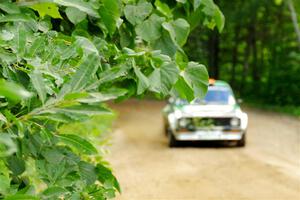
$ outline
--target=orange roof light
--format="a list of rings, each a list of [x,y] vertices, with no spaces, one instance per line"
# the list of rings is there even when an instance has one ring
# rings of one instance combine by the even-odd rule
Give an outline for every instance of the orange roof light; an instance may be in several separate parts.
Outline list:
[[[209,79],[209,85],[214,85],[216,80],[214,79]]]

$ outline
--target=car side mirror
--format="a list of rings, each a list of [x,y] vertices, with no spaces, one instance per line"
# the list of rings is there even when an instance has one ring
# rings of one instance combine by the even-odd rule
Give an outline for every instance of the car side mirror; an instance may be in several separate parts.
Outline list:
[[[238,100],[237,98],[237,103],[240,104],[244,103],[243,102],[243,100],[239,98]]]

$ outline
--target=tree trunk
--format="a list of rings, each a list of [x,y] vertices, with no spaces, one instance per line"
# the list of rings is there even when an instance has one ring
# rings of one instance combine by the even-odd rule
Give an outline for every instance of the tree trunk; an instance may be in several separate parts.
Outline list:
[[[209,52],[208,61],[209,67],[210,77],[217,79],[219,78],[219,61],[218,63],[219,55],[219,34],[217,30],[215,29],[210,36],[208,42],[208,48]]]
[[[292,0],[288,0],[287,2],[289,10],[290,10],[290,12],[292,20],[296,35],[297,35],[298,45],[300,51],[300,30],[297,18],[297,13],[296,13],[294,5]]]

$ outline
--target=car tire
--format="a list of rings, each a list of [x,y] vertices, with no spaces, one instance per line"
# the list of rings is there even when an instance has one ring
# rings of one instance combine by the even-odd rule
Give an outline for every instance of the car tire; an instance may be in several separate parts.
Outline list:
[[[238,147],[242,147],[246,146],[246,133],[244,133],[241,139],[241,140],[238,141],[237,144]]]
[[[164,122],[164,132],[165,136],[168,136],[169,128],[169,124],[166,122]]]
[[[177,147],[178,146],[178,142],[175,137],[171,131],[168,131],[169,146],[170,148]]]

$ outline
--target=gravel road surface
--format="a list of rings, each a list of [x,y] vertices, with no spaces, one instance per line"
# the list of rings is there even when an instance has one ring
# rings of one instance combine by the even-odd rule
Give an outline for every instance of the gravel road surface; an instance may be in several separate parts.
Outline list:
[[[122,187],[122,194],[116,199],[137,200],[182,199],[191,200],[195,199],[204,200],[300,200],[300,120],[292,117],[253,109],[245,109],[249,116],[249,123],[247,143],[246,148],[237,148],[219,144],[205,143],[187,144],[179,148],[169,149],[167,143],[167,139],[163,133],[161,110],[166,103],[157,101],[145,101],[132,100],[112,106],[120,113],[113,132],[111,151],[108,158]]]

